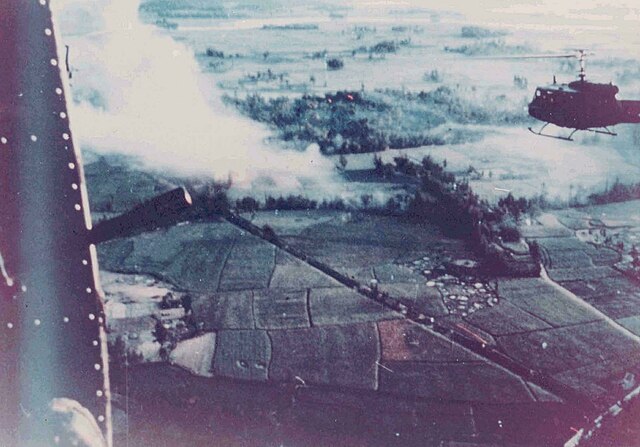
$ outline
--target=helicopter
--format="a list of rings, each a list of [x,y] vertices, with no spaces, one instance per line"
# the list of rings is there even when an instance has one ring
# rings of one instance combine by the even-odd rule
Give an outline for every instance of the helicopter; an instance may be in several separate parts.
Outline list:
[[[588,53],[582,49],[578,49],[576,54],[549,56],[532,56],[540,58],[578,58],[580,69],[577,80],[563,84],[558,84],[554,75],[553,84],[537,87],[533,99],[528,106],[528,112],[530,116],[544,122],[543,126],[537,131],[531,127],[527,128],[534,134],[573,142],[573,135],[579,131],[586,131],[613,136],[618,135],[608,127],[623,123],[640,123],[640,100],[619,100],[615,98],[620,89],[611,83],[607,84],[586,81],[585,60]],[[568,136],[559,136],[543,133],[544,129],[550,124],[574,130]]]

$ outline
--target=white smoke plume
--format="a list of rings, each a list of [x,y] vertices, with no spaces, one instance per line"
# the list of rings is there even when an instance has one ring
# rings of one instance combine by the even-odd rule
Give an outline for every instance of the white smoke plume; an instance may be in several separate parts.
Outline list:
[[[75,105],[71,111],[72,126],[83,147],[104,153],[121,153],[138,157],[147,167],[185,176],[210,176],[220,180],[232,179],[234,187],[261,195],[266,188],[279,194],[302,193],[313,196],[338,194],[336,187],[340,182],[333,163],[321,155],[317,147],[313,146],[302,152],[270,146],[264,141],[269,132],[266,128],[243,117],[220,101],[220,93],[211,79],[205,80],[191,49],[167,36],[153,26],[141,23],[138,17],[138,0],[55,0],[52,4],[57,25],[60,29],[64,43],[70,46],[70,57],[73,76],[71,82]]]

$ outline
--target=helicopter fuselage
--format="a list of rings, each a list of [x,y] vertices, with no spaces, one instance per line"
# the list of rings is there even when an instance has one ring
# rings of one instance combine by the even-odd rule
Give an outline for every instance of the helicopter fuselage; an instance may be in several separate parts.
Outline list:
[[[564,84],[553,84],[536,89],[535,95],[528,108],[531,116],[546,123],[551,123],[561,127],[583,130],[606,127],[622,123],[640,123],[640,101],[631,101],[617,100],[616,95],[619,90],[617,86],[610,84],[593,83],[583,80],[579,80]]]

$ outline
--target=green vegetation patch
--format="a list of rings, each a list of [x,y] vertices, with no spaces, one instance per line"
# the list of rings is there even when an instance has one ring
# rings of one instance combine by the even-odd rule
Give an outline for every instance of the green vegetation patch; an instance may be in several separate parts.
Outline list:
[[[139,7],[140,12],[155,15],[159,17],[170,18],[228,18],[233,15],[237,15],[220,4],[215,4],[218,3],[204,0],[144,0]]]
[[[438,225],[446,236],[467,240],[473,248],[482,257],[482,270],[493,275],[522,276],[538,276],[539,267],[534,255],[515,256],[505,247],[505,243],[517,242],[521,240],[521,235],[517,225],[518,220],[530,211],[533,204],[525,199],[516,199],[510,194],[498,202],[497,206],[493,206],[473,192],[466,180],[460,180],[428,156],[423,159],[421,164],[414,163],[403,157],[396,157],[393,164],[384,164],[378,156],[375,160],[376,170],[383,176],[393,172],[416,178],[419,182],[419,187],[406,210],[407,217],[416,222],[428,222]]]
[[[606,188],[603,192],[591,194],[588,198],[588,204],[598,205],[610,203],[621,202],[640,199],[640,183],[637,183],[628,185],[621,183],[619,179],[615,179],[617,180],[610,186]]]
[[[460,33],[461,37],[466,38],[473,38],[477,39],[503,36],[507,34],[505,31],[498,30],[494,30],[482,27],[476,26],[463,26]]]
[[[317,143],[324,154],[374,152],[392,148],[396,149],[467,142],[474,139],[474,132],[454,133],[454,141],[437,133],[434,129],[447,123],[470,124],[520,124],[527,119],[523,111],[516,106],[506,106],[498,97],[480,101],[472,98],[465,98],[465,93],[456,88],[442,86],[430,92],[410,93],[394,90],[367,92],[340,91],[334,94],[327,94],[323,97],[307,95],[297,98],[282,97],[268,99],[258,94],[249,95],[245,98],[235,98],[225,97],[226,101],[234,105],[244,114],[257,121],[269,124],[278,131],[280,139],[304,144]]]
[[[208,292],[217,292],[221,274],[231,247],[223,241],[194,241],[184,246],[183,250],[173,257],[173,262],[163,270],[162,276],[181,288],[189,291]]]
[[[470,43],[457,46],[445,46],[444,49],[446,52],[462,54],[468,56],[482,56],[505,55],[532,53],[533,49],[527,45],[512,45],[507,43],[502,39],[479,39]]]

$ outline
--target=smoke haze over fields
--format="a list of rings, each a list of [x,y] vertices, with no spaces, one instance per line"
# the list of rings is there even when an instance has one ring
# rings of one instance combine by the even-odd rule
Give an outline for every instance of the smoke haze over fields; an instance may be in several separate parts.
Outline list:
[[[430,1],[321,0],[317,2],[290,0],[145,0],[147,15],[136,0],[52,0],[64,44],[70,45],[74,106],[70,112],[73,129],[83,148],[102,153],[119,153],[137,156],[147,167],[175,175],[233,179],[234,186],[255,196],[301,194],[314,198],[357,197],[362,194],[389,195],[385,186],[346,181],[334,169],[339,160],[321,155],[316,145],[298,152],[282,141],[282,133],[239,114],[235,108],[222,103],[221,96],[258,94],[265,98],[302,96],[305,92],[321,96],[328,92],[366,88],[367,94],[385,88],[412,92],[431,91],[441,86],[452,89],[467,104],[486,108],[518,110],[526,120],[526,105],[537,85],[546,85],[556,74],[560,83],[575,79],[576,65],[561,66],[552,60],[487,60],[444,50],[448,47],[482,51],[559,54],[583,47],[595,52],[587,61],[588,80],[618,84],[621,100],[640,97],[639,67],[640,37],[636,31],[640,9],[630,1],[524,1],[490,0],[479,6],[465,0],[455,0],[439,6]],[[543,193],[565,199],[579,190],[582,197],[617,181],[634,182],[640,172],[639,152],[640,128],[630,125],[617,126],[618,138],[578,133],[574,144],[535,137],[522,122],[502,126],[482,122],[472,130],[480,137],[476,140],[408,148],[407,154],[417,159],[425,155],[449,162],[449,169],[463,173],[471,166],[487,174],[473,188],[485,197],[498,200],[497,188],[528,197]],[[387,39],[399,39],[410,35],[413,41],[393,54],[370,61],[363,57],[346,57],[344,69],[326,72],[324,62],[307,56],[314,51],[346,52]],[[491,47],[492,39],[477,42],[460,37],[460,29],[467,24],[498,30],[503,46]],[[347,154],[347,170],[371,168],[373,154]],[[278,82],[248,82],[247,78],[268,70],[284,77]],[[283,31],[278,25],[319,23],[319,30]],[[426,131],[420,114],[414,113],[406,120],[416,132]],[[352,31],[356,25],[375,29],[360,42]],[[224,59],[202,56],[209,46],[225,53]],[[159,16],[175,23],[175,30],[152,24]],[[387,113],[388,128],[395,131],[400,118]],[[457,117],[449,115],[441,130],[444,134]],[[515,74],[529,83],[522,88],[514,87]],[[423,79],[428,73],[436,73],[437,83]],[[390,161],[398,152],[388,150],[383,156]],[[205,15],[191,17],[192,7]],[[270,51],[275,58],[266,60],[262,53]],[[301,130],[312,121],[294,124]],[[269,31],[262,30],[264,25],[277,26]],[[392,32],[392,25],[407,31]],[[222,69],[210,68],[220,62]],[[562,135],[563,128],[551,131]]]
[[[231,177],[234,184],[242,189],[272,187],[284,192],[296,192],[304,185],[323,185],[325,193],[337,180],[333,163],[321,156],[317,148],[311,147],[304,152],[269,147],[264,140],[269,135],[266,128],[238,115],[236,111],[222,104],[219,91],[209,82],[205,83],[191,49],[173,40],[151,25],[143,25],[138,18],[138,2],[127,0],[66,0],[53,3],[64,43],[71,46],[72,89],[75,105],[72,109],[71,121],[83,147],[104,153],[113,152],[136,156],[149,167],[179,175],[213,176],[221,181]]]

